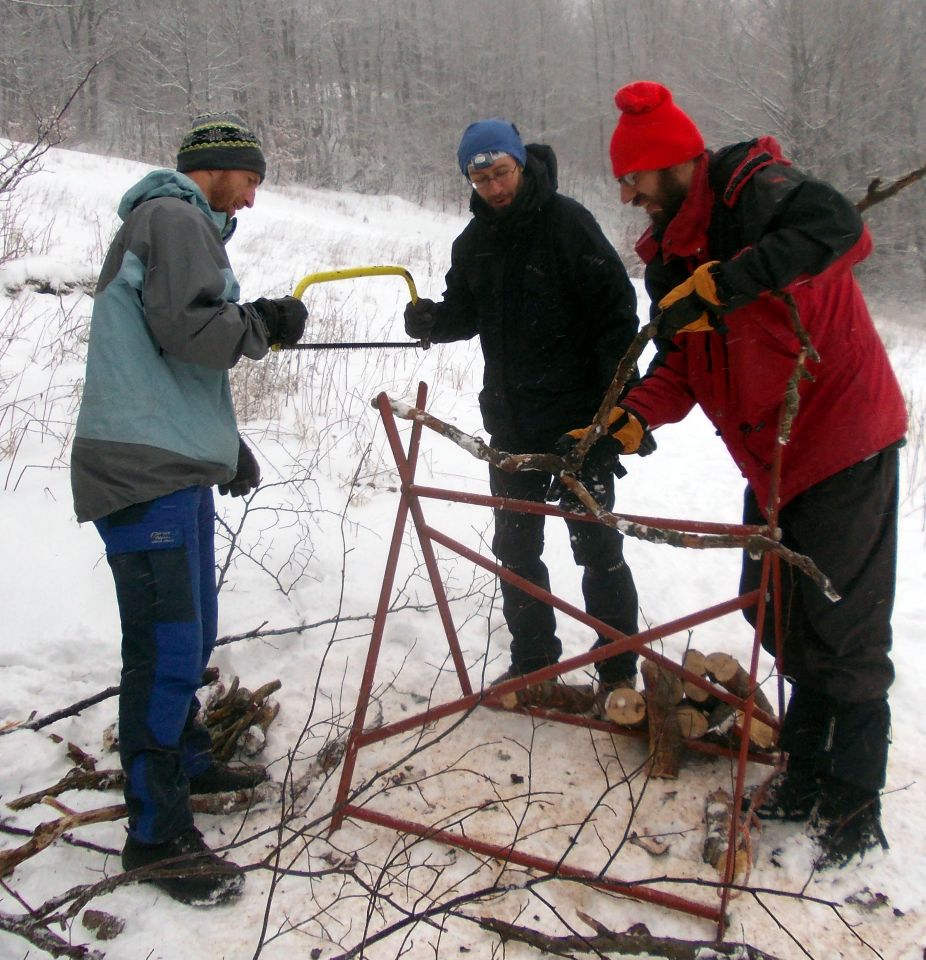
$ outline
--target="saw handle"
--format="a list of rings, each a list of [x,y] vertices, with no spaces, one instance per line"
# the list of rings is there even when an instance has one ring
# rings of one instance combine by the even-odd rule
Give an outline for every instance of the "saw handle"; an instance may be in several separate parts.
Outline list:
[[[375,276],[401,276],[406,282],[412,302],[416,302],[418,298],[416,287],[410,272],[404,267],[396,265],[374,265],[319,272],[307,275],[300,280],[293,291],[293,297],[301,299],[306,289],[313,284],[348,279]],[[420,344],[424,350],[430,348],[430,341],[421,340]],[[281,349],[281,345],[274,345],[270,348],[276,352]]]

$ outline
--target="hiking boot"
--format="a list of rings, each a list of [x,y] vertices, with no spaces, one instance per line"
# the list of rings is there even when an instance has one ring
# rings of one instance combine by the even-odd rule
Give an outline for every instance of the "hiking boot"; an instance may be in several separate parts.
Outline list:
[[[817,870],[845,867],[855,856],[862,858],[870,851],[879,848],[887,850],[889,846],[880,822],[880,798],[876,791],[867,791],[845,782],[828,779],[824,783],[819,806],[812,824],[821,852],[814,864]]]
[[[509,668],[493,680],[490,682],[490,686],[497,686],[522,675],[512,667]]]
[[[555,685],[555,681],[547,680],[527,687],[505,697],[502,702],[506,708],[511,709],[517,706],[534,706],[546,700],[550,692]],[[512,666],[491,682],[490,686],[497,686],[510,680],[523,676],[523,674]]]
[[[220,904],[241,896],[246,878],[238,865],[220,858],[209,849],[198,830],[191,828],[166,843],[148,845],[128,836],[121,857],[125,871],[145,869],[145,873],[138,877],[139,882],[152,883],[177,901],[194,906],[208,906]]]
[[[759,819],[792,822],[803,822],[809,820],[820,795],[820,778],[813,772],[814,768],[813,764],[791,756],[786,769],[775,774],[763,789],[761,802],[757,805],[750,804],[749,808]]]
[[[217,762],[210,768],[189,778],[189,795],[213,794],[251,789],[269,778],[265,768],[261,766],[242,766],[234,767]]]

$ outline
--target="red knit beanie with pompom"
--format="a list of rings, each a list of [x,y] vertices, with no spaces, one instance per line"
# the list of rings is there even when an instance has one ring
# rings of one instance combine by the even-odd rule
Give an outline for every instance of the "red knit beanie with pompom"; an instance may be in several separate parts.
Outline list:
[[[610,152],[614,176],[618,178],[634,171],[664,169],[692,159],[705,151],[704,141],[696,125],[674,102],[670,90],[659,83],[647,81],[637,81],[620,88],[615,95],[615,102],[621,115],[611,139]]]

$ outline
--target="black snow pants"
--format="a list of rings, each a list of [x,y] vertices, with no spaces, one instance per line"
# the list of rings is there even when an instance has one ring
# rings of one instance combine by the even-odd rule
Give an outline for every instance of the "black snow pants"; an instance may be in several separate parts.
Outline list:
[[[898,491],[898,451],[894,446],[832,476],[797,496],[781,510],[779,522],[784,546],[810,557],[829,578],[842,599],[832,603],[806,575],[782,563],[782,595],[783,645],[781,669],[793,686],[781,733],[781,749],[815,765],[817,772],[874,792],[884,786],[890,730],[890,713],[886,696],[895,674],[889,654],[892,640],[891,623],[896,574]],[[745,553],[740,588],[744,593],[758,587],[761,562]],[[764,523],[752,490],[747,488],[744,503],[744,523]],[[767,650],[775,652],[770,604],[763,640]],[[755,611],[746,611],[747,619],[755,624]]]
[[[625,634],[635,634],[638,630],[638,597],[632,574],[623,556],[623,537],[618,531],[598,523],[566,519],[575,564],[583,567],[582,588],[586,612]],[[511,648],[512,667],[515,672],[526,673],[557,662],[562,652],[553,608],[502,580],[503,614],[512,637]],[[502,565],[543,589],[550,590],[549,571],[543,560],[545,516],[496,509],[492,551]],[[490,490],[495,496],[543,503],[552,478],[551,474],[538,471],[508,473],[489,466]],[[600,680],[611,682],[633,675],[636,670],[636,653],[625,653],[597,663]],[[595,479],[601,501],[610,510],[614,505],[614,476],[609,474]],[[538,452],[546,448],[492,437],[492,445],[510,452]],[[611,642],[599,635],[595,647]]]

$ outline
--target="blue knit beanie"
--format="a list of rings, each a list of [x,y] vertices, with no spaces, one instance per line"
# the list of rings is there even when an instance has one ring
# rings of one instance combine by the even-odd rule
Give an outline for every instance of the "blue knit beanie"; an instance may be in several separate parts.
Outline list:
[[[493,118],[471,123],[463,133],[457,153],[459,165],[462,173],[466,175],[470,162],[480,154],[506,154],[512,156],[522,167],[526,161],[526,151],[517,129],[513,123],[499,118]]]

